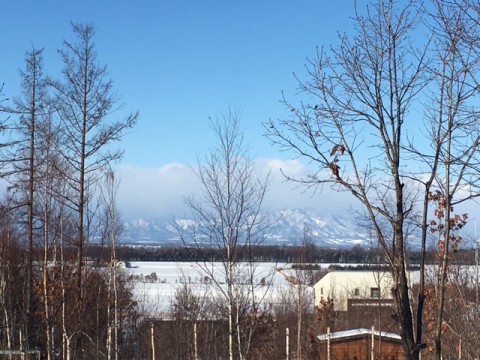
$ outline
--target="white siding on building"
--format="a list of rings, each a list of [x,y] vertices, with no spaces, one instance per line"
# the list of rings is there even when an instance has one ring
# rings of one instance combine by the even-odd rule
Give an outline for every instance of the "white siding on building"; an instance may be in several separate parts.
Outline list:
[[[381,271],[359,270],[340,270],[338,271],[332,271],[328,273],[319,281],[314,285],[315,293],[315,305],[318,306],[322,300],[332,299],[334,303],[334,311],[348,311],[348,299],[384,299],[392,299],[392,295],[391,291],[393,284],[392,276],[389,272]]]

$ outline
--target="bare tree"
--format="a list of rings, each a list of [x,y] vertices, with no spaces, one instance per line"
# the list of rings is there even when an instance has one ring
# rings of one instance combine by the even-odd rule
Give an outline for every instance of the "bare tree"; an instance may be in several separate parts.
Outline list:
[[[432,80],[428,87],[428,103],[425,109],[425,133],[430,146],[420,146],[411,138],[408,149],[418,162],[421,173],[412,174],[412,179],[424,179],[422,234],[423,259],[428,229],[437,234],[440,261],[438,275],[435,348],[436,359],[442,358],[442,330],[445,326],[443,317],[447,275],[451,249],[455,250],[461,240],[460,230],[466,223],[468,214],[454,214],[456,205],[477,196],[480,183],[478,182],[479,162],[478,150],[480,143],[480,113],[475,105],[478,97],[479,60],[474,51],[478,44],[471,39],[479,35],[479,23],[471,18],[465,11],[469,6],[467,0],[462,6],[452,3],[438,0],[433,2],[434,10],[429,14],[432,45],[430,73]],[[424,300],[424,279],[421,277],[419,297],[419,314],[421,314]],[[434,216],[429,222],[427,218],[432,212],[430,203],[435,203]],[[417,322],[417,337],[421,339],[421,321]]]
[[[114,355],[113,359],[118,360],[119,352],[119,323],[118,300],[118,269],[119,265],[117,259],[116,250],[118,239],[123,229],[116,203],[116,196],[119,184],[119,180],[115,177],[115,173],[110,169],[105,176],[105,185],[102,193],[103,211],[103,222],[104,233],[102,238],[106,239],[111,251],[110,256],[108,288],[108,299],[109,305],[107,309],[108,330],[107,343],[107,360],[112,359],[112,350]],[[113,314],[110,313],[113,308]]]
[[[74,196],[69,199],[64,199],[67,204],[78,213],[77,238],[77,251],[78,285],[81,292],[82,276],[82,267],[84,252],[84,244],[89,234],[85,234],[86,208],[91,192],[91,188],[98,178],[100,169],[105,167],[110,163],[121,158],[123,152],[118,150],[113,151],[108,147],[111,143],[120,139],[126,130],[134,126],[138,117],[138,113],[133,113],[120,120],[109,120],[118,108],[116,95],[113,91],[113,83],[108,78],[107,67],[99,65],[93,39],[95,34],[94,26],[90,24],[72,24],[73,31],[77,37],[76,44],[64,40],[64,47],[60,52],[64,65],[63,74],[65,79],[61,82],[52,82],[55,90],[55,101],[62,126],[62,153],[72,172],[68,180]]]
[[[284,274],[289,283],[288,287],[283,288],[279,295],[281,306],[277,306],[277,317],[287,317],[285,322],[288,328],[293,331],[296,330],[296,345],[292,350],[293,352],[296,348],[296,359],[303,359],[308,358],[308,353],[307,342],[308,338],[307,333],[313,322],[314,324],[314,303],[313,292],[307,282],[307,270],[295,269],[294,276]]]
[[[218,333],[224,333],[225,323],[219,319],[217,298],[213,295],[216,291],[211,291],[209,282],[202,281],[200,284],[192,284],[185,275],[176,288],[172,300],[171,307],[175,317],[172,336],[175,343],[174,347],[170,342],[169,347],[175,350],[175,354],[171,354],[166,356],[180,358],[192,358],[192,353],[194,359],[215,357],[215,353],[218,353],[217,357],[224,356],[226,343],[225,336],[218,336]]]
[[[7,330],[1,334],[6,336],[8,349],[28,351],[33,344],[42,346],[48,359],[61,352],[63,358],[80,358],[84,356],[103,356],[107,342],[111,343],[117,359],[126,333],[124,329],[126,323],[137,316],[133,308],[131,289],[114,267],[107,275],[103,270],[86,271],[84,256],[89,237],[98,228],[93,226],[94,213],[89,209],[98,204],[93,188],[113,161],[120,159],[123,152],[110,147],[136,122],[137,114],[130,114],[120,120],[115,120],[112,115],[119,107],[106,67],[99,66],[93,41],[94,29],[92,25],[72,25],[78,43],[65,42],[60,53],[64,62],[64,81],[50,81],[43,74],[42,50],[33,49],[27,53],[25,70],[21,71],[22,93],[9,107],[6,99],[0,98],[0,112],[8,114],[9,121],[0,123],[0,131],[8,130],[8,144],[1,144],[2,156],[2,176],[7,176],[11,186],[7,205],[2,204],[2,222],[8,220],[9,228],[5,227],[5,250],[13,254],[13,250],[23,255],[14,257],[6,253],[0,264],[3,272],[0,276],[0,300]],[[118,224],[110,206],[109,240],[115,243],[118,228],[113,228],[112,222]],[[70,262],[73,253],[72,244],[77,252],[75,267]],[[43,261],[35,261],[34,254],[41,254],[41,246],[43,250]],[[113,334],[107,341],[106,336],[111,333],[104,324],[112,324]],[[91,298],[84,296],[93,289],[96,296]],[[116,255],[113,249],[111,265],[115,266]],[[49,90],[54,94],[54,101],[49,101]],[[24,287],[15,288],[15,284],[25,283]],[[97,312],[88,312],[89,307]]]
[[[191,233],[179,232],[186,244],[192,242],[198,246],[211,246],[223,249],[223,271],[220,275],[211,264],[200,264],[204,273],[214,282],[225,298],[227,305],[228,331],[228,358],[233,360],[236,348],[240,359],[244,358],[249,347],[248,336],[242,338],[240,332],[241,314],[255,319],[255,311],[260,310],[252,288],[255,268],[254,263],[240,264],[238,256],[239,251],[248,249],[259,243],[262,228],[260,211],[267,187],[267,178],[262,179],[255,175],[253,164],[248,158],[243,143],[243,137],[239,127],[239,115],[230,111],[228,114],[214,123],[213,127],[218,143],[205,158],[198,161],[198,166],[195,171],[203,187],[202,199],[188,198],[187,203],[193,214],[197,227]],[[240,282],[245,282],[251,286],[242,287]],[[241,299],[248,299],[246,303]]]
[[[36,219],[35,189],[40,176],[37,170],[39,162],[37,147],[41,137],[38,132],[38,128],[42,123],[48,102],[47,83],[43,70],[43,49],[33,49],[27,52],[25,58],[25,69],[20,71],[22,95],[13,99],[13,107],[0,106],[0,110],[11,115],[13,121],[7,125],[11,137],[2,155],[2,162],[5,166],[3,175],[10,181],[9,191],[11,198],[12,211],[16,211],[18,217],[24,219],[26,239],[26,266],[24,306],[25,310],[24,346],[28,351],[32,340],[31,335],[35,327],[32,315],[33,273],[34,228]]]
[[[86,319],[84,315],[88,301],[85,295],[87,283],[82,280],[87,277],[84,259],[85,246],[90,235],[89,231],[93,214],[89,213],[89,207],[93,204],[94,188],[102,174],[101,170],[107,168],[112,162],[120,159],[124,152],[110,148],[112,143],[119,140],[126,131],[135,125],[138,114],[132,113],[119,120],[113,118],[118,108],[116,95],[113,91],[113,83],[108,77],[107,67],[99,65],[94,40],[95,30],[92,24],[72,24],[73,32],[77,38],[77,42],[64,41],[64,45],[60,52],[63,62],[63,81],[52,81],[55,109],[58,115],[60,126],[60,151],[64,163],[68,168],[65,175],[69,188],[62,194],[70,194],[63,198],[63,203],[75,212],[77,220],[76,233],[76,264],[78,312],[77,329],[71,332],[71,336],[76,336],[76,350],[80,350],[83,346],[82,341],[92,342],[91,338],[84,328]],[[83,356],[81,351],[76,351],[73,356]],[[67,337],[67,343],[73,339]]]
[[[456,259],[452,259],[448,273],[448,280],[446,284],[445,297],[445,320],[444,325],[447,329],[443,339],[442,354],[443,358],[452,358],[461,357],[463,359],[474,359],[480,357],[480,340],[478,336],[480,329],[480,310],[475,298],[475,288],[477,281],[470,265],[463,265],[467,262],[455,255]]]
[[[293,118],[268,124],[268,137],[285,149],[292,150],[320,167],[313,175],[304,179],[291,179],[309,186],[331,185],[335,189],[350,192],[363,206],[392,272],[395,285],[393,291],[396,311],[407,358],[417,359],[422,348],[423,306],[425,299],[425,259],[428,230],[432,225],[429,219],[432,199],[438,194],[441,199],[441,212],[445,217],[440,244],[441,254],[437,317],[436,356],[440,359],[444,290],[450,248],[460,240],[453,231],[462,227],[468,216],[452,214],[453,206],[476,196],[478,185],[478,149],[479,145],[478,116],[474,103],[477,93],[478,58],[475,54],[476,43],[467,34],[478,34],[477,25],[463,8],[456,4],[438,0],[426,13],[421,2],[412,1],[404,2],[379,0],[371,3],[362,14],[357,8],[355,19],[355,36],[340,35],[340,45],[327,51],[320,50],[317,58],[308,64],[309,81],[300,82],[300,88],[309,100],[296,106],[285,100]],[[415,327],[407,279],[407,262],[408,240],[412,223],[421,228],[422,263]],[[419,50],[412,45],[419,44],[418,34],[425,34],[425,45]],[[418,209],[415,202],[421,197],[423,204]]]
[[[10,99],[3,96],[5,96],[3,92],[4,86],[6,84],[2,83],[0,86],[0,108],[1,110],[4,106],[3,102],[4,103]],[[2,131],[2,133],[5,129],[6,125],[5,125],[8,119],[8,114],[6,118],[7,119],[0,119],[0,131]],[[0,148],[5,146],[5,144],[1,144],[0,147]]]
[[[292,117],[278,122],[271,120],[267,125],[269,138],[284,149],[293,150],[318,166],[319,170],[306,179],[292,179],[310,186],[332,185],[335,189],[349,191],[364,207],[391,269],[395,285],[392,290],[407,359],[418,359],[420,348],[416,342],[410,299],[407,272],[405,225],[413,205],[407,196],[409,189],[405,188],[407,180],[402,173],[403,166],[402,147],[404,142],[403,133],[410,107],[416,96],[426,84],[426,62],[424,56],[426,50],[418,52],[412,47],[412,32],[419,20],[420,9],[416,8],[413,1],[400,4],[393,1],[378,1],[370,5],[363,16],[357,11],[355,18],[356,33],[352,38],[341,34],[339,46],[330,48],[330,52],[320,50],[316,59],[311,61],[308,67],[309,81],[300,82],[300,88],[309,98],[309,103],[300,103],[297,107],[285,100],[285,104],[291,111]]]
[[[54,194],[60,192],[59,189],[65,187],[57,161],[58,155],[55,150],[58,137],[58,132],[54,131],[55,125],[51,111],[47,111],[44,118],[38,127],[39,141],[36,147],[36,158],[42,160],[37,162],[36,171],[40,175],[37,179],[35,186],[35,202],[38,208],[37,212],[41,214],[38,227],[41,227],[43,233],[37,237],[40,238],[43,236],[43,256],[42,283],[43,288],[40,296],[43,301],[43,318],[45,325],[45,331],[47,359],[51,359],[53,355],[54,335],[55,327],[52,314],[55,313],[50,303],[52,301],[55,303],[59,299],[51,299],[51,271],[50,261],[53,261],[53,269],[56,268],[55,244],[58,240],[59,226],[59,216],[62,212],[62,208],[61,203],[55,200]]]

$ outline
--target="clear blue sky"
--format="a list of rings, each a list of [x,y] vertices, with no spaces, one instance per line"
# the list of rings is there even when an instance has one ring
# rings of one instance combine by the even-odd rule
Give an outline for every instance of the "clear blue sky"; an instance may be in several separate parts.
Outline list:
[[[188,187],[189,181],[176,178],[162,179],[159,173],[174,172],[180,168],[175,164],[194,164],[197,157],[207,152],[213,141],[208,118],[219,116],[230,107],[241,108],[245,140],[250,146],[255,157],[266,159],[290,159],[289,155],[272,148],[264,134],[263,124],[269,117],[278,118],[288,114],[279,102],[283,90],[288,95],[295,94],[297,85],[292,72],[303,75],[307,57],[315,57],[316,46],[326,46],[336,41],[337,30],[346,31],[351,27],[350,17],[353,13],[353,0],[251,0],[247,1],[207,0],[174,1],[90,0],[75,1],[57,0],[3,1],[0,14],[1,47],[0,52],[0,81],[5,83],[4,93],[10,97],[18,94],[19,84],[18,69],[23,67],[25,52],[33,46],[45,49],[45,72],[57,77],[62,67],[57,52],[64,39],[73,40],[70,22],[89,22],[96,26],[97,34],[95,40],[100,62],[108,66],[117,92],[121,96],[125,111],[140,111],[138,126],[126,136],[121,146],[125,148],[125,156],[122,163],[126,184],[122,187],[121,201],[129,217],[134,217],[140,210],[135,211],[125,198],[125,192],[139,200],[142,196],[133,194],[133,188],[141,187],[146,197],[156,188],[169,193],[168,182]],[[172,201],[159,194],[155,201],[158,207]],[[150,188],[141,184],[142,176],[154,177]],[[154,205],[150,204],[153,212],[150,216],[155,216]]]
[[[217,117],[230,106],[242,109],[247,141],[259,156],[273,156],[275,151],[264,138],[261,123],[271,117],[278,117],[286,114],[279,102],[281,92],[294,93],[297,85],[291,73],[303,73],[306,57],[315,55],[315,48],[335,41],[336,31],[345,27],[349,17],[353,12],[353,0],[328,1],[324,0],[217,1],[169,1],[165,0],[135,1],[108,1],[23,0],[2,2],[0,19],[1,48],[0,55],[0,82],[5,82],[5,92],[9,96],[18,92],[18,69],[24,66],[24,53],[33,45],[38,48],[45,47],[45,71],[57,75],[61,68],[57,54],[63,39],[73,40],[70,22],[92,22],[97,28],[96,43],[100,62],[108,66],[117,91],[122,97],[125,108],[140,111],[140,120],[134,132],[126,137],[123,144],[126,150],[123,163],[152,167],[172,162],[193,162],[198,154],[207,151],[209,135],[208,116]]]

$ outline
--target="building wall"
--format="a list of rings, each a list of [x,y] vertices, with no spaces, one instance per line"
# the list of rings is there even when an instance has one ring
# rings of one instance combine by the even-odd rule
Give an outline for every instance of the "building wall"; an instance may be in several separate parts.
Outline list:
[[[329,272],[321,280],[314,285],[315,293],[315,305],[318,306],[322,300],[332,299],[334,303],[334,311],[348,311],[348,299],[392,299],[391,290],[393,286],[392,276],[389,272],[381,271],[368,271],[360,270],[356,271],[342,270]],[[372,293],[373,289],[378,289],[378,293]]]
[[[371,360],[371,337],[367,334],[364,338],[348,339],[341,341],[332,341],[330,345],[330,360]],[[375,360],[404,360],[405,358],[402,344],[398,342],[393,342],[386,339],[379,340],[378,338],[375,338],[374,356]],[[327,342],[322,341],[320,345],[320,359],[327,359]]]
[[[335,324],[335,330],[337,331],[358,328],[369,328],[372,326],[383,331],[395,333],[399,333],[400,329],[398,322],[395,319],[395,310],[393,306],[393,299],[348,299],[348,312],[337,312],[337,320]]]

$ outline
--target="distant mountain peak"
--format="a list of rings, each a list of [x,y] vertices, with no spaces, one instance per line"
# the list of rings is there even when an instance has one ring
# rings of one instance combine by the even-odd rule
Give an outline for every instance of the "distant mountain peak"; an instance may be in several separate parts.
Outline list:
[[[371,240],[366,230],[361,227],[352,219],[324,214],[320,210],[306,209],[285,209],[266,215],[268,223],[272,224],[264,233],[264,245],[282,245],[289,246],[302,244],[305,239],[318,246],[333,247],[350,247],[354,245],[371,246]],[[187,230],[196,225],[195,220],[183,218],[172,219],[160,218],[154,220],[137,219],[126,222],[124,232],[121,238],[121,243],[125,245],[138,245],[151,246],[171,245],[182,246],[176,228]]]

